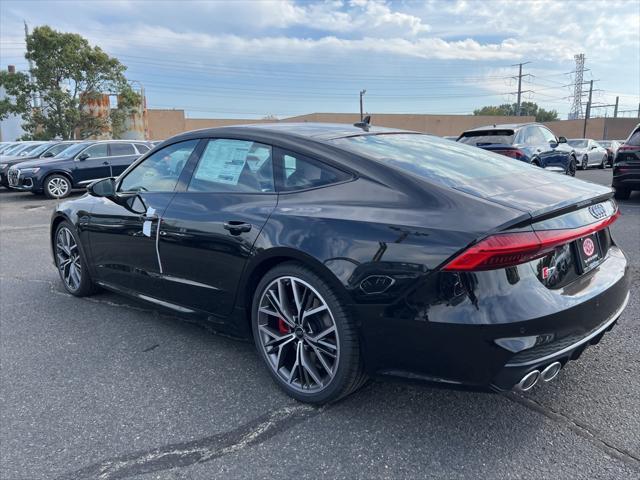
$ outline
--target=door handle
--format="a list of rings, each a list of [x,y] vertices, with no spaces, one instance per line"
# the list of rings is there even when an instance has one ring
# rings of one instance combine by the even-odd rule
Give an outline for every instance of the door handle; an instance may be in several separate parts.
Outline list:
[[[102,165],[107,166],[109,165],[109,162],[105,161],[102,163]]]
[[[252,224],[239,221],[228,221],[223,223],[224,228],[230,232],[235,235],[245,232],[249,232],[252,228]]]
[[[158,215],[156,214],[152,214],[154,215],[141,215],[142,220],[145,221],[153,221],[158,219]]]

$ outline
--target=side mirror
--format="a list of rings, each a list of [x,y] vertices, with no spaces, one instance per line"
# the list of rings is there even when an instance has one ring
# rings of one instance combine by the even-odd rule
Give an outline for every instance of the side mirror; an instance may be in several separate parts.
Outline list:
[[[104,179],[98,180],[90,184],[87,188],[88,193],[93,196],[98,197],[103,197],[110,198],[115,197],[116,192],[115,181],[113,178],[106,178]]]
[[[91,156],[87,153],[82,153],[77,157],[79,161],[83,161],[90,157]]]
[[[566,137],[562,136],[561,136],[559,137],[558,138],[558,143],[567,143],[567,141]]]
[[[594,150],[598,148],[594,145],[593,144],[590,148],[590,150]]]
[[[48,151],[49,152],[45,152],[42,156],[44,158],[50,158],[54,156],[54,154],[52,152]]]

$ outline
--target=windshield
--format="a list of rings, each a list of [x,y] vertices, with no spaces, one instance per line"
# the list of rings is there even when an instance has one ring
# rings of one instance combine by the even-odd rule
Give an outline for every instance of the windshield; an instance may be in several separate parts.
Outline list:
[[[81,143],[77,143],[59,153],[56,157],[69,157],[74,156],[79,153],[92,143],[88,142],[83,142]]]
[[[458,142],[473,146],[493,144],[505,144],[509,145],[513,144],[515,134],[513,130],[488,130],[486,131],[474,131],[464,132]]]
[[[48,150],[52,145],[51,143],[46,143],[38,146],[29,152],[30,155],[34,156],[38,156]]]
[[[380,135],[366,135],[334,139],[332,143],[343,148],[392,166],[417,176],[445,186],[458,186],[472,183],[479,178],[526,174],[531,172],[531,166],[494,153],[429,135],[417,134],[382,134]]]
[[[71,143],[58,143],[53,146],[47,150],[46,154],[52,154],[49,156],[56,156],[60,153],[68,149],[75,144]]]
[[[31,144],[21,151],[20,151],[19,155],[21,156],[25,156],[29,154],[42,145],[43,144]]]
[[[588,141],[584,139],[571,139],[567,141],[568,145],[579,148],[585,148],[587,145]]]

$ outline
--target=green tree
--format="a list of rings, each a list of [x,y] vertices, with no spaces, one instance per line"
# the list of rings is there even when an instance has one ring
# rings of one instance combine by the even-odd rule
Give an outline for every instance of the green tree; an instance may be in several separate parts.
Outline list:
[[[558,112],[555,110],[546,110],[540,107],[535,102],[521,102],[521,115],[528,116],[535,116],[537,122],[542,122],[558,120]],[[474,110],[473,115],[479,115],[508,116],[515,116],[517,113],[517,103],[511,104],[504,104],[497,106],[487,106]]]
[[[33,83],[23,74],[3,74],[0,80],[10,97],[0,104],[0,118],[12,113],[22,115],[24,122],[23,126],[29,138],[85,138],[102,133],[110,127],[115,137],[122,132],[125,118],[140,101],[139,95],[132,90],[124,75],[126,67],[115,58],[111,57],[98,47],[90,45],[88,41],[78,34],[59,32],[46,25],[34,29],[27,39],[25,57],[33,62]],[[98,97],[103,94],[117,95],[119,99],[117,108],[110,110],[109,115],[101,118],[91,115],[82,103]],[[40,103],[35,107],[29,100],[36,91]]]

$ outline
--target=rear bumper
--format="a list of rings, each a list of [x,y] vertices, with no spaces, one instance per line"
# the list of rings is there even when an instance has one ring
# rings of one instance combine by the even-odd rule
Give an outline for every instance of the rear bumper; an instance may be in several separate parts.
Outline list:
[[[612,187],[617,188],[626,188],[634,190],[640,189],[640,168],[637,172],[621,174],[616,175],[614,171],[612,183]]]
[[[492,381],[491,386],[494,390],[503,391],[512,389],[526,374],[535,370],[542,371],[548,366],[555,362],[559,362],[564,366],[569,360],[577,360],[588,346],[599,343],[603,336],[615,326],[620,316],[628,304],[630,293],[628,293],[622,304],[608,319],[583,337],[571,337],[571,342],[563,342],[557,346],[557,350],[550,350],[541,354],[540,356],[530,355],[520,360],[514,356],[505,366]]]
[[[538,280],[527,276],[526,268],[521,268],[517,279],[513,277],[500,284],[498,271],[475,276],[474,297],[453,301],[442,298],[442,293],[435,291],[432,305],[424,305],[414,318],[388,318],[389,309],[360,308],[365,361],[370,374],[378,373],[499,390],[509,390],[528,372],[558,361],[563,364],[577,357],[589,344],[597,342],[615,323],[628,301],[630,282],[627,260],[621,250],[613,246],[599,266],[562,289],[550,290],[535,284]],[[506,339],[534,339],[530,344],[510,351],[499,343]]]

